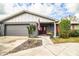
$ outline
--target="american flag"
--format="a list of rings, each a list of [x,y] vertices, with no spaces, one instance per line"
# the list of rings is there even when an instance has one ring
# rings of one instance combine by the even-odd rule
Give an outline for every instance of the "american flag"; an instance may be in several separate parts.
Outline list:
[[[40,19],[38,19],[38,30],[41,30],[40,23]]]

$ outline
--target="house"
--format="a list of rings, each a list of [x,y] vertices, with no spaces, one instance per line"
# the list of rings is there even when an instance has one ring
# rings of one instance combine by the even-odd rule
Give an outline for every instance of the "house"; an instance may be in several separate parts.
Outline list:
[[[47,34],[47,32],[52,32],[54,37],[56,37],[56,23],[55,19],[50,18],[46,16],[31,12],[26,10],[21,10],[23,11],[18,11],[18,12],[4,18],[0,20],[0,34],[4,36],[27,36],[28,35],[28,31],[27,27],[31,24],[35,24],[36,28],[36,29],[33,35],[38,35]],[[37,27],[38,27],[38,22],[40,19],[40,26],[41,30],[39,31]]]
[[[73,18],[72,16],[71,25],[71,30],[79,30],[79,20],[75,15]]]
[[[71,28],[69,29],[74,30],[79,30],[79,20],[76,16],[73,16],[69,17],[65,17],[70,20],[71,26],[70,25]],[[59,34],[60,29],[59,28],[59,23],[62,21],[56,21],[56,36],[60,35]]]

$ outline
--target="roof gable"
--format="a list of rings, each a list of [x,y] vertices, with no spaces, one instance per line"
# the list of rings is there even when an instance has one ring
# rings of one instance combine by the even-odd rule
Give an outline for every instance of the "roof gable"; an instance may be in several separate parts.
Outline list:
[[[0,23],[2,23],[9,20],[13,18],[21,15],[26,13],[37,16],[43,18],[50,20],[55,21],[55,19],[47,17],[47,16],[42,15],[38,14],[28,11],[23,10],[19,12],[14,14],[7,17],[6,17],[0,21]]]

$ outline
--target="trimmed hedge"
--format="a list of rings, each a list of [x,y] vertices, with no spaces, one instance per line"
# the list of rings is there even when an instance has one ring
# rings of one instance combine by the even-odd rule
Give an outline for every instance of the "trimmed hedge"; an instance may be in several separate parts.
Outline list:
[[[71,30],[70,33],[70,37],[79,37],[79,30]]]

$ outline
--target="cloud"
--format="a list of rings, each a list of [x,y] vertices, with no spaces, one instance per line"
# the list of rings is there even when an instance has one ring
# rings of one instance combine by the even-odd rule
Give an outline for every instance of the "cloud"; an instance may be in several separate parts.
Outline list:
[[[8,13],[12,13],[13,10],[14,12],[18,10],[23,10],[21,9],[29,10],[33,12],[38,13],[44,15],[49,15],[51,12],[53,7],[48,5],[51,5],[49,4],[44,3],[46,4],[41,3],[43,4],[39,3],[34,3],[36,4],[32,3],[30,5],[27,3],[17,3],[11,4],[13,3],[8,3],[6,4],[5,5],[5,11]]]
[[[73,11],[74,12],[77,10],[75,9],[77,4],[73,4],[69,3],[70,4],[65,3],[67,4],[63,3],[29,3],[31,4],[27,3],[12,3],[14,4],[10,3],[6,3],[8,4],[5,4],[5,11],[8,13],[12,13],[12,11],[21,10],[23,9],[32,11],[33,12],[37,13],[51,17],[58,19],[62,19],[61,18],[66,16],[73,15]]]
[[[37,4],[30,6],[30,8],[28,8],[28,10],[33,11],[33,12],[45,15],[49,15],[51,13],[52,9],[52,7],[47,5],[48,4],[43,4],[43,5],[39,3],[35,3]]]
[[[70,11],[70,10],[65,3],[58,3],[54,5],[54,9],[52,9],[52,11],[50,15],[48,16],[53,17],[57,19],[61,19],[62,17],[66,17],[70,15],[72,15],[70,16],[74,15],[74,13]]]
[[[70,11],[73,12],[76,17],[79,18],[79,3],[72,3],[70,4],[66,4],[67,8],[69,8]]]
[[[5,6],[5,12],[8,14],[15,12],[18,10],[19,10],[23,9],[19,7],[13,7],[16,6],[12,3],[8,3],[4,4]]]
[[[77,4],[78,3],[66,3],[66,7],[68,8],[70,12],[76,12]]]

